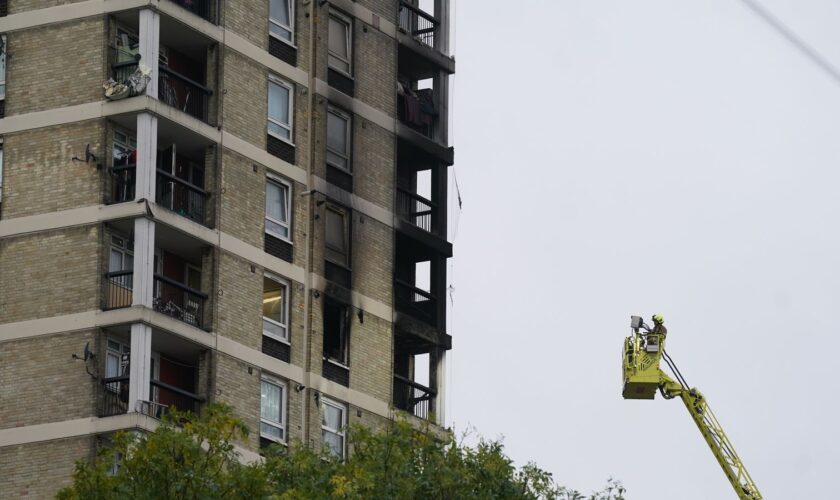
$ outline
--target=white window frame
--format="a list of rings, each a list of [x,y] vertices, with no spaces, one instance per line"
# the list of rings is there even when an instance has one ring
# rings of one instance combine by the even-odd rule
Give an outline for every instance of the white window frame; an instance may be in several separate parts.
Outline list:
[[[268,224],[265,224],[265,233],[269,234],[275,237],[292,244],[291,220],[293,215],[292,212],[292,195],[293,195],[291,183],[275,176],[269,175],[266,179],[266,191],[268,190],[268,186],[271,184],[279,185],[286,188],[287,192],[286,201],[286,213],[289,220],[285,222],[280,221],[270,217],[267,213],[268,206],[266,202],[265,220],[284,227],[288,230],[286,237],[270,230]]]
[[[338,429],[332,429],[323,424],[323,415],[321,424],[322,436],[322,443],[326,444],[326,442],[323,438],[324,433],[328,432],[341,437],[342,447],[340,458],[343,460],[346,455],[346,435],[345,431],[347,426],[347,406],[324,397],[321,397],[321,409],[322,415],[325,410],[324,407],[329,406],[341,410],[341,427]]]
[[[329,257],[329,252],[325,252],[325,258],[330,262],[341,266],[347,269],[351,269],[351,227],[350,220],[352,216],[351,211],[337,205],[328,204],[325,211],[331,211],[342,215],[343,219],[342,232],[344,243],[344,262],[339,262]],[[325,215],[324,229],[325,231],[324,242],[325,248],[334,252],[339,251],[331,246],[327,241],[327,230],[326,213]]]
[[[347,50],[347,60],[342,56],[336,54],[329,50],[329,39],[328,42],[328,67],[345,75],[352,78],[353,66],[353,22],[351,18],[336,11],[330,11],[328,20],[328,24],[333,19],[347,26],[346,33],[345,42]],[[333,57],[346,63],[349,70],[338,68],[329,63],[329,59]],[[329,25],[328,30],[329,33]]]
[[[296,0],[287,0],[287,3],[289,10],[288,14],[291,27],[283,24],[271,16],[271,2],[269,1],[269,17],[268,15],[269,23],[269,35],[274,38],[294,47],[295,37],[295,31],[294,27],[295,19],[295,6]],[[271,29],[272,24],[284,30],[287,30],[290,34],[290,39],[287,40],[273,33]]]
[[[283,307],[286,324],[282,324],[263,315],[263,322],[267,321],[283,328],[285,332],[285,339],[263,329],[263,335],[287,344],[290,344],[289,336],[290,310],[290,299],[289,295],[291,290],[291,285],[289,281],[274,274],[266,272],[263,277],[280,284],[285,287],[285,292],[283,295]]]
[[[341,152],[329,147],[329,134],[327,137],[327,151],[343,158],[346,160],[346,166],[337,165],[329,161],[329,153],[327,156],[327,164],[333,167],[349,173],[352,173],[352,145],[353,115],[335,106],[328,105],[328,115],[332,114],[344,119],[346,124],[345,131],[345,143],[348,151]],[[329,116],[327,119],[327,126],[329,131]]]
[[[125,267],[126,256],[132,256],[132,268],[129,270],[133,270],[133,241],[130,247],[129,245],[130,239],[119,234],[112,234],[110,240],[108,259],[109,265],[109,272],[128,271]],[[121,255],[121,269],[110,269],[111,265],[110,255],[111,257],[111,251],[115,251]]]
[[[286,88],[289,92],[288,109],[289,123],[285,124],[273,119],[268,114],[268,105],[267,108],[267,119],[270,124],[274,124],[281,128],[289,131],[289,138],[286,138],[271,131],[271,129],[267,124],[267,131],[269,135],[292,145],[294,145],[294,130],[293,126],[294,120],[294,93],[295,89],[294,85],[271,73],[268,80],[268,86],[274,84]],[[270,99],[270,90],[269,91],[266,99]]]
[[[286,444],[288,437],[287,429],[288,391],[288,385],[284,382],[274,377],[267,375],[261,375],[261,394],[262,392],[262,383],[267,383],[280,388],[281,392],[280,402],[281,406],[279,418],[282,420],[278,422],[262,418],[262,398],[261,396],[260,421],[260,437],[279,443]],[[272,427],[278,428],[282,430],[283,439],[279,440],[275,437],[262,433],[262,427],[263,423]]]

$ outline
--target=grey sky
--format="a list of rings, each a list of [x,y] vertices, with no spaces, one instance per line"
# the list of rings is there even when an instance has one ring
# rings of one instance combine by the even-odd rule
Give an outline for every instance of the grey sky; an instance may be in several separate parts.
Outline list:
[[[457,174],[465,206],[458,219],[452,273],[455,305],[451,313],[450,402],[448,419],[460,430],[471,424],[489,438],[504,435],[508,453],[518,461],[533,459],[566,484],[586,491],[600,487],[610,474],[624,481],[632,499],[653,500],[735,498],[725,478],[680,401],[625,401],[621,399],[620,352],[631,314],[664,313],[669,331],[668,350],[689,382],[703,391],[767,499],[829,498],[840,458],[835,389],[840,271],[838,257],[840,85],[737,1],[458,0],[454,130]],[[809,0],[760,0],[829,60],[840,66],[840,2]]]

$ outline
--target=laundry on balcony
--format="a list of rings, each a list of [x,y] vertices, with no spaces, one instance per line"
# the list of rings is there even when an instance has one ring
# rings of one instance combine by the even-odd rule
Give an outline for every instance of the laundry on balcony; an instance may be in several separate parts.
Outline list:
[[[105,97],[110,100],[119,100],[124,98],[143,94],[150,79],[151,69],[139,63],[132,74],[122,82],[118,82],[110,77],[103,85]]]
[[[403,121],[410,126],[418,130],[427,135],[431,134],[434,119],[437,114],[432,97],[432,89],[422,89],[414,90],[408,85],[400,81],[397,88],[400,108],[399,112]]]

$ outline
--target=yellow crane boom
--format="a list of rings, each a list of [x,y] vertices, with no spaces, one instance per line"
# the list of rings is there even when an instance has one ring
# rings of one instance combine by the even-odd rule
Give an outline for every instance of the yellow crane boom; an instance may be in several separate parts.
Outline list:
[[[689,388],[673,361],[664,350],[666,332],[665,328],[656,328],[652,330],[643,323],[642,318],[634,315],[631,319],[632,336],[626,338],[623,356],[623,398],[628,399],[654,399],[657,389],[665,399],[680,398],[694,421],[740,500],[763,500],[762,496],[704,397],[696,388]],[[667,375],[659,366],[663,359],[674,374],[676,380]]]

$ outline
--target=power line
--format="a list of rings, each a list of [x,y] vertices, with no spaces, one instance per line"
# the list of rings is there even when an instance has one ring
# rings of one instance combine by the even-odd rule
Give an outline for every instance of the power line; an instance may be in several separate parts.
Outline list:
[[[840,83],[840,71],[833,64],[799,36],[791,29],[764,7],[754,0],[739,0],[745,5],[755,14],[763,20],[809,59],[825,71],[838,83]]]

